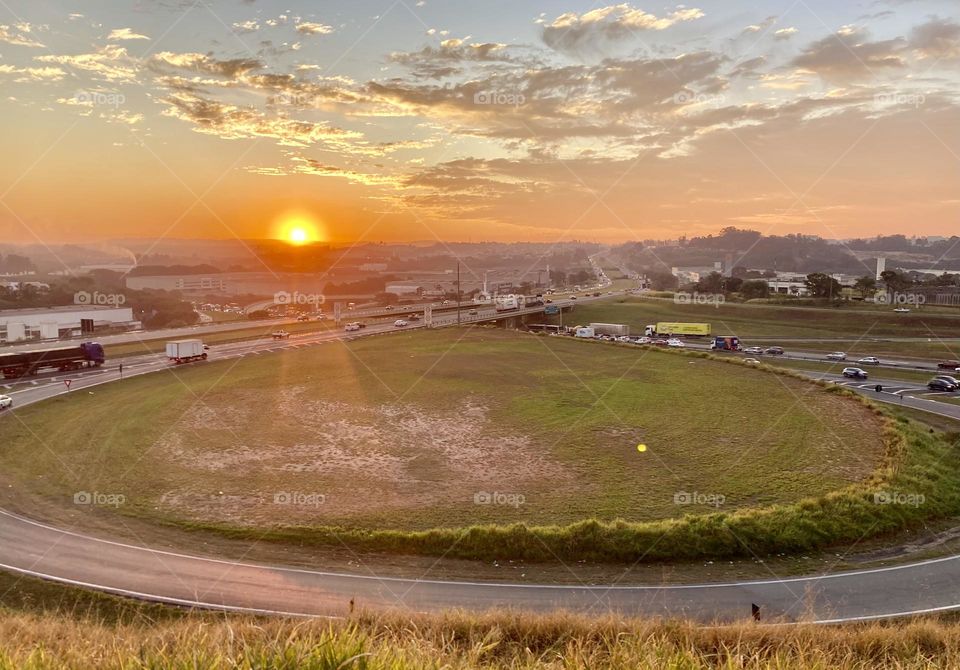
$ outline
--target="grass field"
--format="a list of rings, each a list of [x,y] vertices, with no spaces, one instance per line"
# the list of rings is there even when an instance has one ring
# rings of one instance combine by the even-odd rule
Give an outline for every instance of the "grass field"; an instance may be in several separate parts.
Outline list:
[[[490,329],[403,334],[188,369],[170,375],[135,378],[119,386],[19,410],[19,423],[3,426],[10,449],[0,456],[4,469],[44,496],[67,496],[80,489],[122,493],[128,500],[121,511],[158,518],[247,525],[337,523],[357,526],[413,529],[481,523],[568,523],[587,518],[649,520],[717,509],[719,496],[724,510],[794,501],[868,477],[880,454],[880,424],[862,407],[763,372],[654,352],[591,346],[561,338],[542,338]],[[273,504],[276,494],[313,496],[311,504]],[[762,386],[762,400],[748,400]]]
[[[627,323],[633,332],[642,334],[644,326],[661,321],[689,321],[711,323],[714,334],[738,335],[749,344],[781,344],[787,348],[831,350],[841,350],[860,355],[900,355],[926,359],[959,358],[960,346],[955,342],[940,342],[937,338],[955,338],[960,336],[960,310],[916,311],[909,314],[896,314],[891,311],[778,306],[726,303],[717,307],[702,305],[679,305],[669,300],[634,298],[613,300],[577,305],[572,313],[564,315],[564,324],[599,322]],[[884,342],[884,337],[915,337],[924,339],[917,342]],[[778,338],[810,338],[803,342],[777,342]],[[840,341],[816,341],[817,338]]]
[[[589,619],[565,615],[533,615],[502,612],[474,615],[456,612],[442,615],[356,613],[335,621],[274,619],[198,613],[156,614],[103,618],[88,610],[61,608],[0,611],[0,668],[40,670],[133,669],[172,670],[418,670],[426,668],[453,670],[570,670],[578,667],[599,670],[709,670],[827,670],[927,670],[960,666],[960,625],[950,616],[887,623],[853,624],[827,627],[812,625],[774,627],[743,623],[703,628],[681,620],[664,622],[604,617]]]

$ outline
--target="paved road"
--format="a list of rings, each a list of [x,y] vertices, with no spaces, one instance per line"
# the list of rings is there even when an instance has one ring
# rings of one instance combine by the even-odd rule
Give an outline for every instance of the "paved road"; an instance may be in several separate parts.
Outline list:
[[[346,614],[351,598],[358,607],[435,611],[453,608],[480,610],[509,608],[543,612],[563,609],[588,614],[615,612],[627,615],[686,617],[703,622],[726,621],[747,618],[754,603],[760,606],[764,620],[832,622],[878,618],[960,609],[960,556],[889,568],[790,579],[679,586],[556,586],[498,583],[443,582],[424,579],[380,578],[373,574],[345,574],[229,561],[114,542],[58,529],[0,510],[0,569],[156,601],[239,611],[314,616]],[[280,342],[254,341],[216,347],[214,360],[315,344],[319,346],[348,334],[327,332]],[[58,381],[51,379],[14,392],[18,406],[64,393]],[[118,378],[115,371],[78,374],[71,393]],[[157,356],[143,358],[125,370],[125,374],[144,374],[171,367]],[[367,333],[392,331],[390,324],[368,328]]]

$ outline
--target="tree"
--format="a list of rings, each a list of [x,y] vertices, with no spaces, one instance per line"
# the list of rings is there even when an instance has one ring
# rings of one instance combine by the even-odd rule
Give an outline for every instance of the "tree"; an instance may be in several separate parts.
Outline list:
[[[832,277],[824,273],[817,272],[808,274],[804,283],[811,296],[819,298],[828,298],[839,297],[842,288],[839,282]]]
[[[375,300],[379,303],[385,305],[394,305],[398,303],[400,299],[398,295],[394,293],[386,292],[376,293]]]
[[[714,271],[704,277],[701,277],[696,283],[695,290],[706,293],[719,293],[723,291],[723,287],[724,277],[718,272]]]
[[[896,292],[901,292],[913,285],[913,282],[903,274],[894,270],[886,270],[881,273],[881,277],[889,291]]]
[[[854,285],[854,289],[864,298],[870,297],[876,290],[877,284],[875,278],[869,275],[865,275],[857,279]]]
[[[749,300],[749,299],[764,298],[768,297],[769,293],[769,285],[766,281],[756,279],[744,281],[740,288],[740,293],[743,298]]]
[[[675,290],[678,286],[678,278],[671,273],[664,271],[654,271],[646,273],[651,286],[654,290]]]

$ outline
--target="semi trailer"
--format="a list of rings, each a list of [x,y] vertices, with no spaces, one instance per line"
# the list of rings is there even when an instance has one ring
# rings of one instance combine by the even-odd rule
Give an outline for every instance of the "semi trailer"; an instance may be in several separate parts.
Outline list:
[[[55,369],[59,371],[67,371],[76,370],[86,367],[100,367],[105,361],[105,355],[103,347],[97,342],[86,342],[78,345],[12,353],[0,354],[0,370],[5,378],[16,378],[29,375],[34,375],[44,369]]]

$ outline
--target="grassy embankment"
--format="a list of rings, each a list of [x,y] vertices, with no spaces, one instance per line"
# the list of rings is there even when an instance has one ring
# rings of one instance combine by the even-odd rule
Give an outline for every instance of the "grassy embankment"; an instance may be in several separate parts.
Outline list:
[[[480,615],[450,613],[442,616],[357,613],[335,621],[270,619],[184,612],[122,602],[114,598],[43,585],[41,598],[14,609],[0,608],[0,669],[58,670],[91,668],[173,670],[202,668],[212,670],[418,670],[424,668],[467,670],[506,668],[514,670],[592,668],[597,670],[726,669],[867,670],[890,668],[905,670],[957,667],[960,662],[960,625],[952,618],[834,626],[803,625],[773,628],[747,623],[705,628],[681,621],[661,622],[613,618],[585,619],[567,615],[525,615],[502,612]],[[36,590],[29,579],[17,589]],[[0,586],[9,578],[0,575]]]

